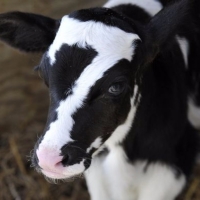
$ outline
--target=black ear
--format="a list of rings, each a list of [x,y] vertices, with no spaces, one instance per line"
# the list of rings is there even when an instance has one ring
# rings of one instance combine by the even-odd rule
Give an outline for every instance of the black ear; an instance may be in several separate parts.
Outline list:
[[[18,12],[10,12],[8,13],[0,14],[0,39],[13,47],[14,47],[22,51],[28,52],[32,52],[43,51],[47,49],[53,41],[54,39],[59,26],[59,21],[43,16],[35,14]]]
[[[143,48],[142,53],[144,57],[144,55],[145,54],[144,64],[147,63],[151,62],[161,50],[169,48],[170,45],[172,40],[176,35],[177,33],[181,31],[182,26],[188,21],[191,5],[191,1],[189,0],[180,0],[168,6],[163,9],[151,19],[149,23],[144,27],[143,32]]]

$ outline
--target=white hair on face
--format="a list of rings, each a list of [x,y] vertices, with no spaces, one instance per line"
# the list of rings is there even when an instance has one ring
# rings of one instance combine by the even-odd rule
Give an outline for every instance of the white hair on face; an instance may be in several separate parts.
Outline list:
[[[39,146],[46,146],[60,150],[61,147],[67,143],[73,141],[70,137],[70,133],[72,129],[74,122],[72,116],[77,110],[83,106],[83,103],[87,96],[91,87],[96,83],[96,81],[103,77],[104,73],[118,62],[119,60],[124,59],[131,61],[133,57],[135,48],[136,48],[134,41],[140,40],[139,35],[132,33],[128,33],[116,27],[108,26],[100,22],[89,21],[85,22],[81,22],[65,15],[62,19],[61,24],[55,39],[48,52],[48,56],[50,57],[50,63],[53,65],[56,61],[55,55],[60,49],[63,44],[72,45],[76,44],[82,48],[87,48],[88,45],[92,47],[98,54],[93,60],[92,63],[87,66],[76,81],[72,90],[72,95],[69,95],[66,99],[61,101],[57,109],[56,108],[57,116],[57,120],[51,123],[49,130],[45,134]]]
[[[87,48],[88,44],[100,54],[100,58],[105,58],[109,57],[110,62],[114,63],[118,60],[124,58],[130,61],[132,58],[134,52],[133,43],[136,39],[140,39],[138,35],[132,33],[128,33],[116,27],[108,26],[100,22],[89,21],[85,22],[77,21],[79,20],[71,18],[68,16],[63,16],[60,27],[53,43],[50,47],[48,53],[49,58],[50,56],[50,62],[53,66],[56,60],[55,56],[56,52],[60,50],[60,49],[63,44],[67,44],[71,46],[75,44],[82,48]]]
[[[89,153],[92,149],[93,148],[97,149],[101,146],[102,142],[102,138],[101,137],[97,137],[94,141],[94,142],[91,143],[90,147],[87,148],[86,152]]]
[[[176,38],[178,42],[183,56],[186,67],[187,70],[188,68],[188,62],[189,48],[189,41],[184,37],[178,36],[177,34]]]
[[[155,0],[111,0],[107,2],[104,6],[104,7],[108,7],[109,8],[117,6],[126,4],[130,4],[135,5],[143,9],[149,14],[152,16],[159,12],[162,8],[163,7],[161,3],[159,1]]]

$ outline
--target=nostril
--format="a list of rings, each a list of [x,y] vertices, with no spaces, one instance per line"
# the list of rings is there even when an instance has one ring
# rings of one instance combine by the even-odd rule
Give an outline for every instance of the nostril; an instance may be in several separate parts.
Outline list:
[[[64,166],[68,165],[69,161],[69,155],[65,155],[62,160],[61,162]]]

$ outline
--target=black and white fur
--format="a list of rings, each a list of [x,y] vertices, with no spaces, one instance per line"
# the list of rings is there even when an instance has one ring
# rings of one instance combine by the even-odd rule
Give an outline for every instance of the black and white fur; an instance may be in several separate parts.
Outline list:
[[[182,191],[193,168],[198,150],[198,137],[196,129],[200,127],[200,67],[200,28],[199,19],[200,3],[196,0],[169,0],[109,0],[104,7],[76,11],[57,20],[34,14],[17,12],[0,14],[0,39],[12,46],[26,52],[43,51],[44,55],[38,67],[50,92],[50,108],[46,127],[43,134],[36,144],[32,161],[34,166],[47,177],[54,179],[64,179],[75,176],[84,172],[92,200],[174,200]]]

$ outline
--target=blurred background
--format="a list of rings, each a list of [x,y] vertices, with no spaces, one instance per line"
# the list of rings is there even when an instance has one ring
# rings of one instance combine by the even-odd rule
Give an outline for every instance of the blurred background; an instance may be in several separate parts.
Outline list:
[[[18,52],[0,42],[0,200],[56,200],[88,200],[89,196],[87,190],[84,179],[82,178],[68,181],[68,182],[55,185],[48,183],[41,174],[39,174],[30,167],[29,158],[30,152],[33,148],[38,136],[41,134],[45,125],[49,101],[47,88],[46,88],[36,72],[33,71],[33,67],[37,65],[41,55],[35,54],[26,55]],[[96,6],[100,6],[104,4],[106,0],[17,0],[0,0],[0,13],[15,10],[38,13],[59,19],[64,15],[74,10]],[[197,166],[195,169],[189,185],[180,200],[200,200],[200,166]]]

